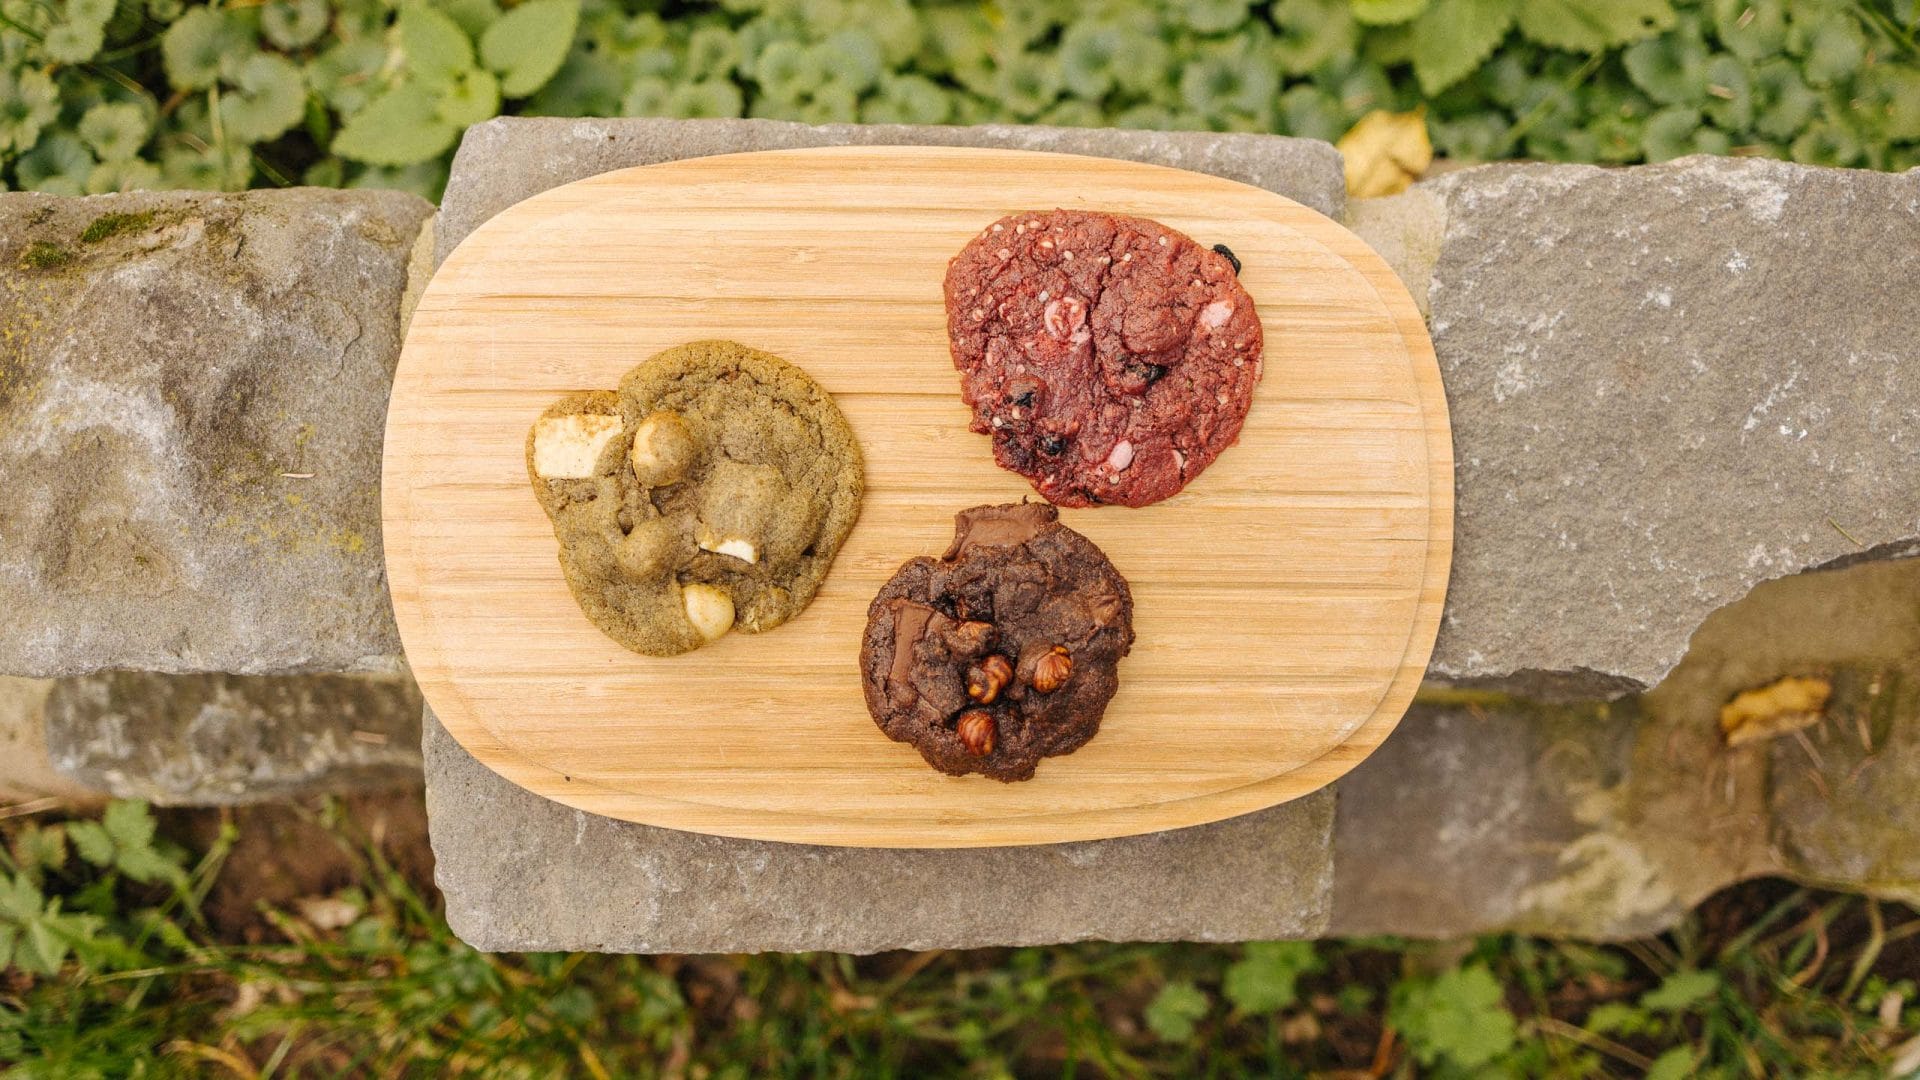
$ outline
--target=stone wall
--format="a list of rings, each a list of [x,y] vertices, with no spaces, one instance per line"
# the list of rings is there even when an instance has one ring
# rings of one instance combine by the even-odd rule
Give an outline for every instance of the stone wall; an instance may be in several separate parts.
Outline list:
[[[1212,826],[1117,842],[981,852],[847,852],[691,836],[595,819],[523,794],[476,764],[429,721],[424,758],[439,878],[456,930],[483,947],[702,950],[925,947],[1114,937],[1231,939],[1341,932],[1451,933],[1506,928],[1607,937],[1655,929],[1714,888],[1759,873],[1920,898],[1920,820],[1902,795],[1920,779],[1920,523],[1919,311],[1903,295],[1920,274],[1920,173],[1889,175],[1707,157],[1632,169],[1508,165],[1461,170],[1391,199],[1345,204],[1338,157],[1326,144],[1264,136],[792,125],[762,122],[495,120],[468,131],[435,228],[430,205],[393,193],[303,191],[0,201],[0,674],[14,675],[0,716],[79,788],[178,802],[226,802],[418,776],[418,699],[404,675],[380,566],[377,494],[381,423],[405,313],[432,262],[493,213],[536,191],[610,168],[732,150],[870,142],[1020,146],[1165,162],[1266,186],[1347,221],[1395,265],[1428,315],[1454,415],[1458,509],[1455,572],[1427,692],[1385,747],[1328,794]],[[1836,695],[1812,727],[1729,749],[1716,723],[1727,696],[1788,673],[1829,678]]]

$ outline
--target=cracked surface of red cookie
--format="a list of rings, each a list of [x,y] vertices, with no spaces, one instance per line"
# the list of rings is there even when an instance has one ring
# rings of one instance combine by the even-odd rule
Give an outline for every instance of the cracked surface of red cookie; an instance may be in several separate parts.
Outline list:
[[[1041,495],[1059,506],[1148,505],[1177,493],[1236,441],[1262,370],[1263,335],[1254,303],[1239,282],[1234,257],[1151,220],[1114,214],[1056,210],[1011,215],[988,226],[950,262],[945,284],[950,347],[975,432],[991,435],[997,463],[1028,478]]]

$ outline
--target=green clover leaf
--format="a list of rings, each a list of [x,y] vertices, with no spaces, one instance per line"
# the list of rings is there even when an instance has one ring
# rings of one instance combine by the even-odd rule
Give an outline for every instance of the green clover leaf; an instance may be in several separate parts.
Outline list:
[[[501,16],[501,10],[495,0],[451,0],[439,6],[460,28],[471,39],[478,40],[489,26]]]
[[[1668,975],[1657,988],[1642,996],[1639,1003],[1644,1008],[1657,1012],[1678,1012],[1687,1010],[1706,1001],[1716,995],[1721,986],[1720,976],[1713,971],[1681,970]]]
[[[1804,129],[1818,113],[1821,105],[1821,97],[1804,83],[1795,65],[1787,59],[1779,58],[1757,66],[1752,73],[1755,108],[1753,127],[1761,133],[1774,138],[1788,139]]]
[[[1128,34],[1120,26],[1092,21],[1081,21],[1070,26],[1063,34],[1059,52],[1063,83],[1069,93],[1085,99],[1098,100],[1114,86],[1118,69],[1131,59],[1127,56]]]
[[[1575,52],[1595,52],[1644,38],[1674,25],[1677,18],[1669,0],[1528,0],[1517,8],[1517,19],[1522,32],[1529,38],[1539,43]]]
[[[133,103],[102,103],[92,107],[83,115],[76,129],[79,136],[102,161],[122,161],[134,158],[146,141],[151,129],[151,122],[147,110]]]
[[[687,41],[684,66],[687,75],[694,79],[718,78],[723,79],[730,77],[740,62],[740,45],[735,35],[724,26],[704,25],[694,30]]]
[[[1190,982],[1180,981],[1167,983],[1143,1011],[1143,1019],[1150,1030],[1165,1042],[1185,1042],[1194,1036],[1197,1023],[1207,1015],[1210,1007],[1209,997]]]
[[[1423,92],[1434,95],[1456,83],[1481,65],[1505,37],[1515,18],[1514,0],[1438,0],[1411,24],[1411,61]]]
[[[731,81],[720,79],[710,79],[683,84],[672,89],[665,102],[665,115],[680,118],[722,118],[740,116],[744,106],[744,98],[739,88]]]
[[[60,106],[58,92],[53,82],[44,72],[30,68],[16,72],[0,71],[0,148],[22,151],[34,146],[43,128],[57,118]]]
[[[64,7],[68,22],[83,23],[103,27],[112,19],[117,7],[116,0],[66,0]]]
[[[246,142],[260,142],[275,138],[301,121],[305,110],[306,91],[300,70],[282,55],[262,52],[252,55],[240,64],[233,77],[234,88],[220,97],[220,114],[222,125],[229,134]]]
[[[75,64],[87,61],[99,52],[104,42],[104,27],[101,23],[81,22],[67,22],[54,26],[46,35],[41,46],[50,57],[64,63]]]
[[[480,55],[486,66],[500,75],[502,93],[507,97],[524,97],[539,89],[558,71],[572,41],[578,22],[580,8],[578,0],[527,0],[492,23],[480,39]]]
[[[472,43],[454,20],[440,11],[417,1],[402,7],[396,22],[409,73],[416,79],[430,86],[441,86],[452,82],[474,66]]]
[[[884,69],[884,56],[879,42],[872,34],[861,28],[851,27],[832,32],[819,46],[822,61],[835,78],[857,94],[866,90],[875,84]]]
[[[929,79],[918,75],[889,75],[882,76],[876,94],[862,104],[861,119],[864,123],[895,123],[933,125],[949,123],[952,113],[952,104],[947,93]]]
[[[101,162],[91,170],[84,185],[87,194],[102,194],[157,189],[161,183],[161,170],[152,163],[135,158]],[[142,860],[136,858],[132,864],[139,873],[164,876],[165,872]]]
[[[1278,31],[1272,49],[1277,65],[1288,74],[1301,75],[1318,68],[1329,60],[1352,53],[1357,48],[1359,29],[1349,7],[1340,0],[1277,0],[1269,14]]]
[[[315,42],[328,27],[330,15],[326,0],[270,0],[261,8],[261,31],[269,42],[282,49],[291,50],[301,48]]]
[[[1233,30],[1243,25],[1247,20],[1250,6],[1248,0],[1188,0],[1177,8],[1190,28],[1202,34],[1218,34]]]
[[[1354,17],[1364,24],[1380,26],[1399,24],[1413,19],[1428,8],[1430,0],[1352,0],[1351,6]]]
[[[188,90],[204,89],[213,85],[219,78],[223,61],[230,55],[244,55],[254,48],[255,43],[251,32],[242,21],[214,8],[195,7],[170,26],[162,37],[162,56],[168,78],[177,89]]]
[[[1237,1009],[1250,1013],[1270,1012],[1294,1004],[1297,1000],[1297,982],[1300,976],[1320,970],[1322,966],[1312,942],[1253,942],[1244,947],[1242,957],[1226,969],[1222,989],[1227,1000]]]
[[[655,76],[644,76],[635,79],[621,100],[620,111],[622,116],[661,116],[666,114],[666,102],[672,91],[672,84],[663,78]]]
[[[1706,92],[1709,54],[1695,23],[1690,23],[1674,32],[1643,40],[1628,47],[1621,56],[1630,81],[1656,102],[1669,105],[1701,102]]]
[[[428,86],[405,81],[373,99],[363,109],[347,118],[332,144],[333,152],[345,158],[375,165],[400,166],[423,162],[440,155],[452,145],[458,133],[456,127],[438,118],[438,96]]]
[[[166,186],[179,189],[216,190],[241,190],[247,186],[253,175],[252,156],[245,147],[210,147],[175,146],[164,150],[161,161],[162,181]]]
[[[1716,36],[1724,47],[1741,58],[1753,60],[1779,54],[1784,48],[1786,41],[1786,7],[1783,0],[1713,0],[1712,12]]]
[[[361,110],[373,98],[376,88],[374,81],[386,61],[387,51],[378,41],[357,40],[338,43],[311,62],[307,67],[306,80],[325,102],[343,115],[350,115]]]
[[[1388,1014],[1420,1062],[1430,1067],[1445,1061],[1469,1071],[1484,1066],[1509,1050],[1518,1039],[1513,1015],[1504,1004],[1504,989],[1485,965],[1476,964],[1444,973],[1432,979],[1404,981],[1394,988]]]
[[[501,101],[498,82],[492,73],[475,67],[466,71],[450,83],[440,88],[436,115],[439,120],[460,128],[492,118],[498,113]]]

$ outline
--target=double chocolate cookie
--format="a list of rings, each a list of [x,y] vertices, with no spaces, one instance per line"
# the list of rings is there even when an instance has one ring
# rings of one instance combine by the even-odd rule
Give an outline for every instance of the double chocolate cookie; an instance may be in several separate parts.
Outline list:
[[[1061,506],[1078,507],[1106,503],[1145,506],[1175,494],[1236,441],[1262,370],[1263,334],[1252,300],[1237,279],[1239,263],[1225,248],[1206,249],[1187,236],[1150,220],[1113,214],[1057,210],[1008,216],[985,229],[951,261],[944,286],[951,350],[973,418],[972,431],[991,435],[997,463],[1028,478],[1042,496]]]
[[[1102,551],[1084,536],[1058,523],[1054,506],[1025,503],[978,507],[957,514],[954,543],[941,558],[919,557],[904,564],[871,602],[860,660],[865,699],[876,724],[892,739],[913,744],[932,767],[955,776],[976,772],[1004,782],[1030,779],[1041,757],[1070,753],[1096,735],[1104,708],[1117,689],[1117,664],[1133,644],[1130,588]]]
[[[527,463],[536,496],[552,521],[567,582],[581,608],[598,628],[630,650],[653,655],[680,654],[722,636],[735,626],[753,633],[776,627],[807,606],[858,516],[863,487],[862,462],[852,431],[831,398],[801,370],[777,357],[730,342],[706,340],[666,350],[628,372],[616,391],[570,393],[543,412],[527,438]]]

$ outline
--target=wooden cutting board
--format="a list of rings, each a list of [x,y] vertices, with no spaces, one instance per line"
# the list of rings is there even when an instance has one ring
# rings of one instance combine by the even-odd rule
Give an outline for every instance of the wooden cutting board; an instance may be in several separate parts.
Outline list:
[[[834,845],[954,847],[1085,840],[1190,826],[1266,807],[1317,789],[1364,759],[1393,729],[1419,683],[1437,630],[1451,552],[1452,464],[1446,405],[1433,351],[1414,303],[1389,268],[1355,236],[1319,214],[1263,189],[1172,168],[1065,155],[971,149],[856,147],[725,155],[612,172],[536,195],[483,224],[447,259],[420,299],[398,368],[386,431],[383,513],[389,579],[407,657],[439,720],[477,759],[526,789],[593,813],[704,833]],[[1024,479],[995,467],[988,438],[970,433],[945,338],[942,284],[947,261],[981,228],[1004,213],[1060,206],[1144,215],[1236,252],[1265,326],[1267,368],[1239,441],[1180,495],[1151,507],[1064,510],[1062,521],[1098,542],[1133,586],[1137,640],[1099,736],[1071,756],[1045,760],[1032,782],[943,777],[876,730],[863,705],[856,662],[867,603],[900,562],[947,548],[955,510],[1032,495]],[[867,457],[863,516],[815,601],[789,624],[672,658],[639,657],[599,634],[576,606],[560,574],[555,538],[524,473],[523,440],[539,412],[564,391],[614,387],[624,372],[660,349],[700,338],[731,338],[795,362],[837,398]]]

